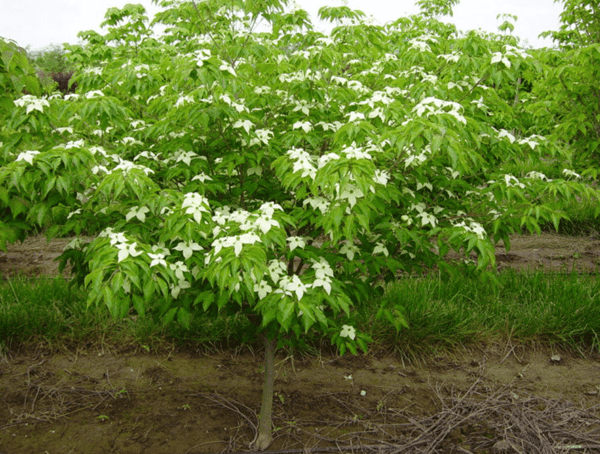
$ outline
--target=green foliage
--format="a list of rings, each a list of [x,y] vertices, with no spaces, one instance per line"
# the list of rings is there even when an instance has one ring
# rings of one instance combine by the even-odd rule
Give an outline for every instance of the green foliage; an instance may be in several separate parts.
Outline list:
[[[158,315],[165,322],[190,327],[195,314],[236,314],[246,317],[257,331],[294,343],[312,330],[327,334],[340,351],[366,349],[369,337],[355,330],[353,308],[376,295],[401,272],[417,273],[438,267],[446,277],[463,272],[493,282],[494,243],[523,228],[536,233],[541,221],[559,225],[564,204],[578,194],[597,201],[599,193],[572,170],[556,143],[540,135],[520,103],[531,99],[522,82],[532,80],[539,64],[511,35],[460,34],[433,16],[449,14],[454,1],[422,1],[423,13],[378,27],[366,22],[362,13],[345,8],[323,8],[320,15],[336,23],[329,36],[314,30],[305,12],[278,1],[209,0],[204,2],[158,2],[164,9],[150,25],[140,4],[107,10],[104,34],[81,32],[82,45],[68,46],[69,59],[76,67],[77,95],[17,99],[1,138],[0,207],[13,230],[53,226],[49,234],[87,233],[95,237],[87,244],[75,245],[62,256],[73,264],[77,279],[88,291],[88,305],[105,305],[114,317]],[[558,177],[550,178],[536,170],[517,176],[503,170],[506,163],[530,161],[533,170],[542,166],[550,154],[562,168]],[[378,303],[377,316],[399,330],[407,326],[402,307],[384,299]],[[458,265],[446,263],[445,256],[451,249],[465,258]],[[162,36],[153,35],[154,24],[166,28]]]
[[[16,44],[16,42],[0,37],[0,126],[8,113],[14,108],[13,101],[22,94],[24,89],[34,95],[40,95],[40,90],[39,83],[32,68],[27,59],[25,51]]]
[[[579,168],[583,173],[596,178],[600,159],[600,74],[600,13],[596,0],[561,0],[564,7],[561,17],[561,26],[559,31],[544,33],[549,36],[558,44],[558,49],[548,50],[540,54],[540,61],[543,66],[543,72],[535,84],[533,92],[538,101],[529,107],[539,123],[556,126],[550,133],[549,137],[566,149],[571,156],[574,166]]]

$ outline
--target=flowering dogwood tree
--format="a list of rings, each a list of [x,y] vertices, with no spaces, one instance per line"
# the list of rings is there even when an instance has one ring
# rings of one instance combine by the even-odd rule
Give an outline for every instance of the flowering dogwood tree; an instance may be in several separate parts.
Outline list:
[[[533,160],[559,153],[553,143],[522,128],[514,100],[520,89],[519,81],[535,63],[511,35],[462,34],[433,16],[449,13],[455,1],[421,0],[422,13],[377,27],[363,13],[344,7],[323,7],[318,14],[334,26],[328,35],[315,31],[306,12],[279,0],[208,0],[203,2],[163,0],[155,22],[166,30],[155,35],[140,4],[108,9],[103,24],[106,33],[82,32],[83,45],[69,46],[69,59],[78,65],[76,94],[15,99],[12,116],[2,131],[0,209],[30,225],[49,226],[50,234],[94,233],[92,242],[75,241],[63,255],[89,293],[88,304],[106,304],[116,318],[135,310],[141,317],[150,312],[188,327],[194,312],[239,312],[248,316],[265,342],[265,382],[256,449],[264,449],[270,444],[274,354],[278,340],[288,336],[293,340],[312,329],[328,334],[341,353],[366,349],[369,338],[352,326],[352,303],[383,293],[383,285],[402,273],[412,273],[437,267],[446,274],[461,270],[492,278],[487,271],[494,266],[494,243],[524,226],[535,232],[539,220],[561,220],[561,199],[574,193],[598,197],[572,170],[554,181],[539,172],[517,175],[502,173],[502,164],[526,155]],[[406,325],[401,308],[383,297],[377,313],[399,329]],[[466,257],[461,263],[449,263],[444,258],[451,249]],[[554,204],[542,203],[548,194],[559,196]]]

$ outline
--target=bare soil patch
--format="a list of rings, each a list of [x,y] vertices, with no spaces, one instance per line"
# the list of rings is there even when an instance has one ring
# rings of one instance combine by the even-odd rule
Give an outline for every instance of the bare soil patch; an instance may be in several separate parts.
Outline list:
[[[503,242],[496,246],[497,265],[499,270],[510,268],[521,270],[543,270],[547,272],[566,273],[571,272],[592,273],[600,271],[600,237],[595,236],[581,237],[571,237],[548,233],[544,233],[539,236],[512,236],[510,250],[506,252]],[[58,276],[58,264],[55,260],[73,238],[56,238],[49,242],[44,235],[27,238],[23,243],[9,245],[7,252],[0,251],[0,275],[4,277],[22,275],[30,277],[49,276]]]
[[[600,453],[600,361],[579,358],[568,353],[526,349],[509,345],[433,358],[419,365],[405,365],[391,356],[328,357],[304,359],[279,357],[276,372],[274,420],[277,435],[270,452],[344,452],[367,451],[397,453]],[[31,353],[5,357],[0,365],[0,452],[16,454],[47,453],[142,453],[155,454],[212,453],[247,451],[255,435],[262,383],[261,358],[247,351],[203,355],[184,352],[167,355],[105,354],[90,351],[65,354]]]

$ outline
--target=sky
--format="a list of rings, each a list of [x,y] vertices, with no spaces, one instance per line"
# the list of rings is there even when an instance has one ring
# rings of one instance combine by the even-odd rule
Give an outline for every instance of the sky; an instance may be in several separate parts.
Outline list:
[[[43,48],[51,44],[78,43],[77,32],[85,30],[94,30],[101,32],[100,25],[107,9],[111,7],[121,7],[128,3],[141,3],[152,14],[160,9],[149,0],[0,0],[0,36],[15,40],[22,47],[29,47],[33,50]],[[537,39],[540,32],[558,29],[562,5],[552,0],[462,0],[454,11],[454,17],[445,19],[456,24],[460,30],[482,29],[489,32],[498,32],[497,27],[501,23],[497,18],[497,14],[515,14],[518,18],[514,33],[524,39],[528,45],[535,47],[552,46],[552,41]],[[375,18],[376,22],[382,25],[389,21],[418,11],[414,4],[414,0],[347,0],[348,7],[358,9]],[[314,17],[321,6],[329,5],[336,6],[341,4],[339,0],[296,0],[300,7],[304,8]]]

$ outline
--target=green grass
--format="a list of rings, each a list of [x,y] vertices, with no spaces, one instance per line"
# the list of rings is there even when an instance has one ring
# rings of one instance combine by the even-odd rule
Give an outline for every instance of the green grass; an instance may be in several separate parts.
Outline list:
[[[510,340],[514,342],[552,344],[584,351],[599,351],[600,315],[600,282],[595,275],[567,275],[521,274],[511,271],[499,275],[500,286],[482,285],[479,281],[467,278],[458,278],[446,283],[431,278],[406,280],[397,283],[388,290],[388,295],[404,307],[410,328],[396,335],[379,325],[380,341],[385,345],[393,344],[395,349],[409,359],[424,355],[435,354],[436,350],[450,350],[456,347]]]
[[[462,348],[497,342],[513,342],[560,345],[583,352],[600,352],[600,283],[595,275],[565,275],[521,274],[509,272],[499,275],[499,285],[494,287],[471,278],[461,277],[445,282],[435,278],[403,279],[389,288],[386,295],[403,307],[410,327],[398,333],[387,324],[375,320],[376,302],[367,302],[355,308],[355,324],[374,338],[374,347],[396,352],[409,360]],[[70,287],[64,279],[44,280],[13,279],[0,283],[0,346],[6,349],[43,344],[51,349],[107,347],[114,350],[133,349],[154,351],[180,347],[184,348],[219,349],[239,345],[249,324],[241,317],[208,318],[199,313],[193,319],[191,328],[187,331],[175,323],[166,327],[151,317],[141,318],[131,317],[121,321],[111,320],[105,307],[87,309],[83,292]],[[312,352],[328,344],[327,340],[310,334],[296,351]]]
[[[579,200],[573,199],[567,206],[565,211],[570,220],[561,220],[558,233],[571,236],[581,236],[596,235],[600,234],[600,216],[598,216],[600,204],[598,201],[590,200]],[[555,231],[554,227],[551,223],[543,226],[542,229],[546,231]]]

